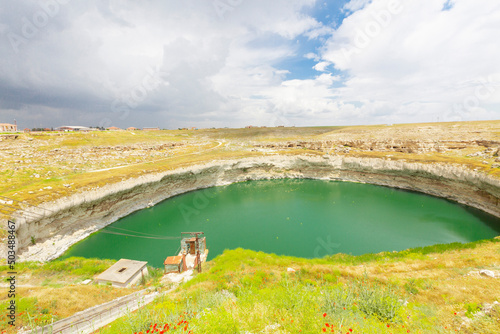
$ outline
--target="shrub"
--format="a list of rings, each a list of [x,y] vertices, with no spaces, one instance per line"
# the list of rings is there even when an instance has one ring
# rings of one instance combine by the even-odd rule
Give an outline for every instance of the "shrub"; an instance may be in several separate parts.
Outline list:
[[[374,316],[382,321],[395,321],[396,316],[403,305],[401,298],[396,294],[391,286],[385,287],[373,283],[369,283],[366,279],[349,285],[338,285],[328,290],[324,291],[325,301],[325,311],[328,313],[350,313],[360,311],[368,316]]]

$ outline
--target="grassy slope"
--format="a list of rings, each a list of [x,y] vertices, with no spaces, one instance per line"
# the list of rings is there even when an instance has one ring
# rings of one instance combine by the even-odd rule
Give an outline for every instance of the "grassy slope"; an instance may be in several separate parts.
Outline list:
[[[474,273],[480,268],[491,268],[500,255],[500,239],[467,244],[439,245],[400,252],[358,256],[338,255],[323,259],[301,259],[239,249],[228,251],[205,265],[204,272],[182,286],[174,293],[159,299],[144,309],[116,321],[110,326],[99,331],[99,333],[123,333],[146,332],[151,326],[168,327],[170,332],[217,333],[257,333],[264,332],[281,333],[319,333],[324,332],[351,333],[453,333],[459,330],[463,333],[495,333],[500,326],[500,306],[487,315],[481,317],[477,312],[484,306],[500,299],[500,280],[482,277]],[[289,272],[286,268],[293,268],[296,272]],[[500,269],[497,261],[495,269]]]
[[[141,286],[125,289],[104,285],[82,285],[83,280],[90,279],[102,272],[116,261],[110,260],[89,259],[77,258],[70,258],[63,260],[58,260],[47,263],[29,262],[17,263],[15,267],[16,273],[16,304],[17,310],[16,325],[17,329],[9,327],[7,323],[8,319],[4,311],[0,316],[0,333],[16,333],[20,327],[32,328],[45,325],[57,320],[62,319],[93,306],[101,304],[150,286],[157,284],[158,274],[162,275],[160,270],[149,268],[151,275]],[[7,288],[0,288],[0,308],[6,310],[9,300]],[[0,283],[8,284],[9,270],[8,266],[0,266],[0,276],[7,278]]]
[[[318,333],[322,332],[353,333],[453,333],[458,330],[462,333],[495,333],[500,326],[500,310],[498,306],[485,316],[478,313],[484,306],[500,299],[500,280],[477,275],[481,268],[500,270],[500,237],[492,240],[461,244],[438,245],[397,252],[388,252],[358,256],[339,254],[321,259],[304,259],[239,249],[227,251],[204,265],[203,272],[171,294],[158,299],[147,307],[118,320],[98,332],[101,333],[124,333],[145,332],[152,326],[169,326],[169,332],[220,333],[268,332],[279,333]],[[44,264],[34,263],[18,263],[17,270],[22,284],[31,283],[33,287],[18,288],[18,326],[42,325],[68,316],[76,312],[132,292],[138,289],[117,289],[107,286],[83,285],[77,284],[110,266],[109,260],[71,258]],[[158,280],[159,270],[145,285],[160,290],[169,289]],[[7,320],[4,314],[0,320],[0,329],[10,333],[17,332],[5,325]],[[6,289],[1,289],[0,307],[7,307]],[[1,276],[6,277],[7,267],[0,267]],[[293,268],[295,272],[289,272],[286,268]]]

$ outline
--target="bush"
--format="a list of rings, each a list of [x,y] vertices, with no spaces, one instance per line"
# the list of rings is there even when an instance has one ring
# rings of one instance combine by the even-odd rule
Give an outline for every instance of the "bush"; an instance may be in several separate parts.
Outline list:
[[[351,313],[359,311],[368,316],[374,316],[382,321],[397,321],[396,316],[404,304],[400,297],[396,294],[391,286],[384,287],[374,283],[370,283],[365,279],[350,285],[338,285],[328,290],[324,291],[325,299],[325,311],[328,313]]]

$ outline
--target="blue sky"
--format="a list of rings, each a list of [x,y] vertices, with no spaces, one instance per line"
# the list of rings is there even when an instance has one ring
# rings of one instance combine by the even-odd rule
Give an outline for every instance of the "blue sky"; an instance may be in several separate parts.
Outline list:
[[[281,62],[277,67],[288,70],[290,72],[287,76],[287,79],[312,79],[319,73],[313,68],[316,63],[313,59],[306,58],[305,55],[312,53],[316,53],[322,48],[325,38],[310,38],[306,36],[300,36],[296,39],[297,55]],[[340,1],[324,1],[318,2],[310,9],[309,14],[324,26],[334,28],[340,26],[343,20],[351,11],[343,10],[344,5],[348,2],[344,0]],[[331,68],[332,73],[341,74],[341,72]]]
[[[207,127],[242,127],[246,125],[330,125],[373,124],[498,119],[500,114],[500,45],[496,41],[500,32],[500,3],[496,0],[362,0],[341,1],[291,0],[184,0],[180,6],[178,1],[80,0],[0,0],[0,123],[13,123],[15,118],[21,128],[68,125],[136,127],[158,126],[169,129],[188,126]]]

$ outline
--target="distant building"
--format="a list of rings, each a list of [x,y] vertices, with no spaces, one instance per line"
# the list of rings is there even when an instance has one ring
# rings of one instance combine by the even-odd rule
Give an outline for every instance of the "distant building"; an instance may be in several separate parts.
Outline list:
[[[144,126],[143,131],[158,131],[161,129],[158,127],[153,128],[149,127],[145,127]]]
[[[129,127],[125,130],[129,131],[133,131],[140,130],[140,129],[133,127]]]
[[[113,131],[119,131],[123,129],[113,126],[111,127],[106,128],[106,130]]]
[[[124,259],[120,259],[108,269],[102,273],[95,277],[95,281],[99,284],[105,284],[110,283],[116,287],[127,287],[134,284],[138,283],[140,279],[148,275],[147,262]]]
[[[82,126],[63,126],[53,129],[56,131],[91,131],[96,130],[91,128]]]
[[[24,132],[27,133],[31,132],[31,129],[27,128],[26,129],[25,127]]]
[[[0,132],[16,132],[17,130],[17,126],[16,124],[0,123]]]
[[[244,128],[252,128],[255,126],[251,125],[249,125]]]

